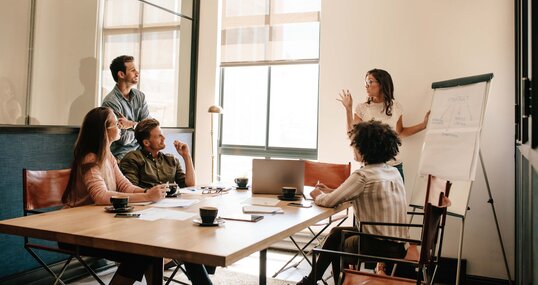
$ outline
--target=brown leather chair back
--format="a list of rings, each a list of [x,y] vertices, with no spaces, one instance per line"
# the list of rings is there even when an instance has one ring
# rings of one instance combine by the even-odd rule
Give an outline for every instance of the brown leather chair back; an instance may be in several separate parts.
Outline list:
[[[351,170],[351,163],[343,164],[338,164],[319,162],[305,160],[304,185],[307,186],[315,186],[318,181],[333,189],[337,188],[350,176]]]
[[[36,171],[23,169],[23,206],[25,212],[37,209],[61,206],[63,205],[61,199],[68,182],[71,169]]]
[[[443,205],[444,201],[444,198],[449,196],[450,191],[452,183],[450,181],[434,176],[430,174],[428,177],[428,181],[426,193],[426,199],[424,204],[430,203],[435,206],[451,206],[449,205]]]

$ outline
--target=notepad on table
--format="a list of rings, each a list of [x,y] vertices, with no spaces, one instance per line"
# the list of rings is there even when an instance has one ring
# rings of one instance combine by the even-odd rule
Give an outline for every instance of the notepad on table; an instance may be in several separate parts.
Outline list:
[[[246,213],[257,213],[264,214],[262,213],[271,214],[277,214],[284,213],[283,209],[279,207],[255,206],[257,205],[247,205],[243,206],[243,212]]]

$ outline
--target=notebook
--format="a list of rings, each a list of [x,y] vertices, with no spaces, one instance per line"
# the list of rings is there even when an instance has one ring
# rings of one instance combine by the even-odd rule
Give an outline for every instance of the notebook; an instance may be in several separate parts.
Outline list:
[[[252,174],[252,194],[282,194],[282,187],[287,186],[296,187],[297,191],[296,194],[302,194],[304,185],[304,161],[300,160],[261,159],[253,159]]]

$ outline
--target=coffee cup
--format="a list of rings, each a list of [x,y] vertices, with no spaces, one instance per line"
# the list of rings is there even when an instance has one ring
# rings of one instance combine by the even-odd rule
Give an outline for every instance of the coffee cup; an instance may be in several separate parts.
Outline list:
[[[242,188],[246,188],[248,183],[248,178],[246,177],[238,177],[237,179],[236,177],[234,181],[237,185],[237,187]]]
[[[199,210],[202,223],[206,224],[210,224],[214,223],[218,213],[218,208],[214,207],[201,207]]]
[[[296,187],[295,187],[286,186],[282,187],[282,196],[289,199],[294,198],[296,193],[297,189]]]
[[[178,188],[177,184],[169,184],[168,186],[167,195],[174,195],[177,191],[177,186]]]
[[[117,209],[123,209],[127,207],[129,202],[129,197],[117,196],[112,196],[111,198],[110,196],[110,201],[114,208]]]

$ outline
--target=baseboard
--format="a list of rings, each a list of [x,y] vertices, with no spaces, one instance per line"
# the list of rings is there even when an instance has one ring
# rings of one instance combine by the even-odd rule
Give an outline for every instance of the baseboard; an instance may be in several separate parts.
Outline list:
[[[501,279],[485,277],[481,276],[467,275],[466,281],[465,285],[503,285],[508,284],[508,280],[506,279]],[[513,282],[512,280],[512,284],[515,284],[514,280]]]
[[[41,267],[35,269],[2,278],[0,281],[0,285],[39,285],[50,284],[55,280],[46,270]],[[83,266],[77,261],[73,261],[68,267],[63,275],[62,280],[67,283],[89,276],[89,274]],[[101,258],[87,257],[83,257],[86,262],[95,272],[99,272],[115,266],[115,263]],[[63,265],[63,262],[52,264],[51,267],[54,272],[58,272]]]

